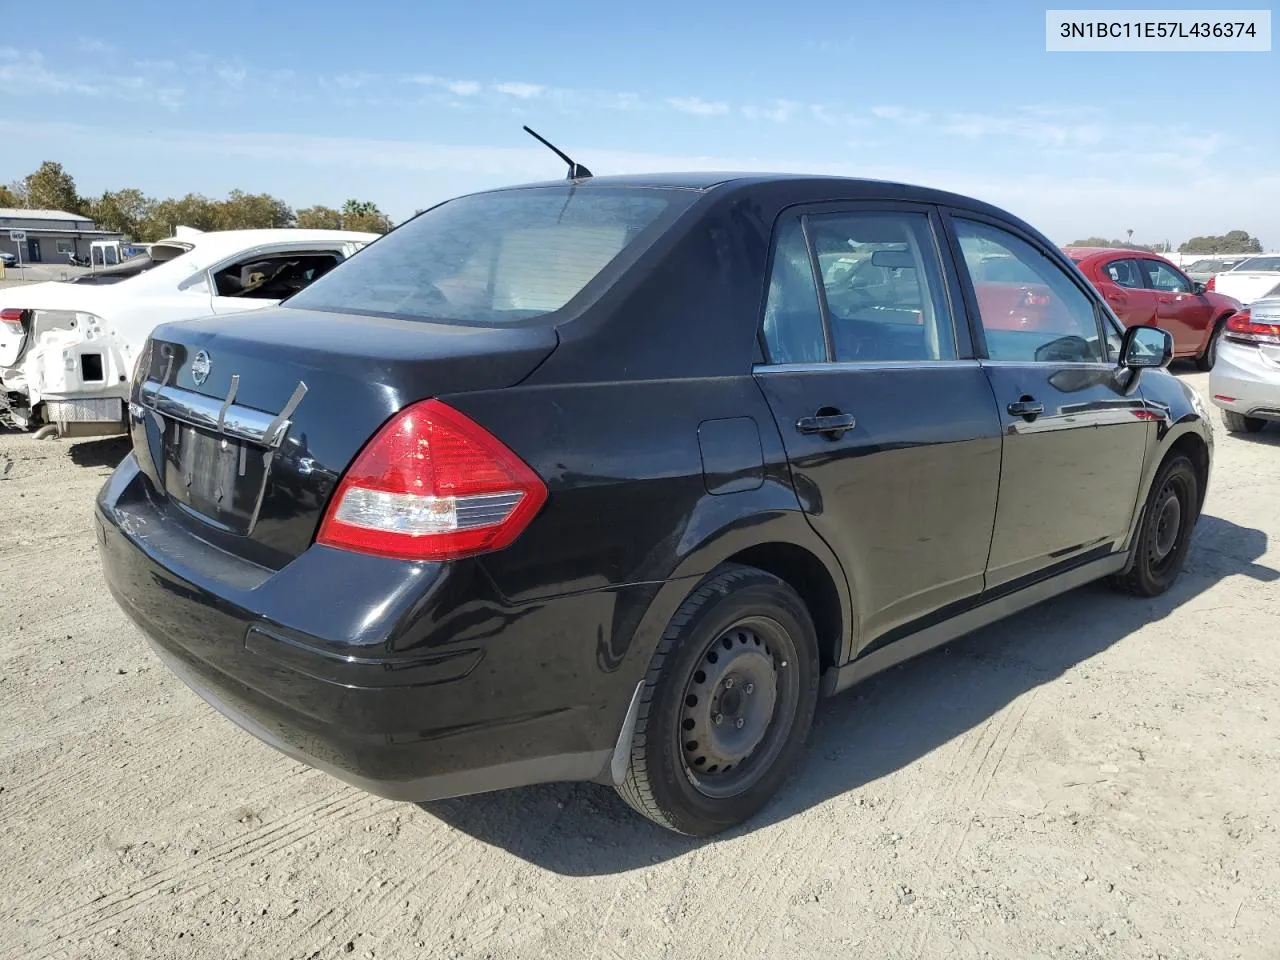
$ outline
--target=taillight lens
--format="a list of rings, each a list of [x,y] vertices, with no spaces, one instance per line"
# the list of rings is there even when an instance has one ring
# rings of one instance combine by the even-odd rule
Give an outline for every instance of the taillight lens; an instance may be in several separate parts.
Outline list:
[[[0,309],[0,324],[2,324],[14,335],[20,336],[24,334],[25,330],[22,321],[24,311],[22,309],[10,308]]]
[[[357,457],[338,486],[320,527],[317,544],[400,559],[442,561],[503,549],[516,539],[537,513],[547,498],[545,483],[518,456],[472,420],[439,400],[427,400],[407,407],[385,424]]]
[[[1216,288],[1216,275],[1212,275],[1208,280],[1205,287],[1206,291],[1214,291]]]
[[[1257,344],[1280,345],[1280,323],[1263,322],[1253,320],[1250,309],[1246,308],[1229,318],[1226,324],[1224,334],[1227,339],[1238,342]]]

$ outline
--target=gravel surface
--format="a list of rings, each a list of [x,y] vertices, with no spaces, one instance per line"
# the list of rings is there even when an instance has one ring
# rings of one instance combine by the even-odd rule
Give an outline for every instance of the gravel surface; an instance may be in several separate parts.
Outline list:
[[[120,441],[66,443],[0,434],[0,958],[96,958],[684,957],[1053,958],[1064,957],[1279,958],[1280,946],[1280,429],[1250,438],[1218,434],[1215,475],[1187,568],[1171,594],[1146,602],[1088,586],[900,667],[821,707],[808,756],[800,772],[762,819],[714,843],[686,841],[637,819],[604,787],[557,785],[414,807],[374,798],[275,753],[215,714],[159,665],[105,591],[89,522],[92,497],[126,449]],[[1206,375],[1179,371],[1203,391]]]

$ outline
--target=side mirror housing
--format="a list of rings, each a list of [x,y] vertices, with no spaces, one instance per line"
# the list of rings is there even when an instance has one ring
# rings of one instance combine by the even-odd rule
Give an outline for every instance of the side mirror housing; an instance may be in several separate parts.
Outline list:
[[[1207,289],[1205,282],[1195,281],[1193,283],[1193,292],[1198,295],[1204,294]]]
[[[1134,326],[1126,329],[1121,344],[1119,366],[1129,368],[1166,368],[1173,359],[1174,347],[1173,338],[1168,332],[1160,328],[1144,326]]]

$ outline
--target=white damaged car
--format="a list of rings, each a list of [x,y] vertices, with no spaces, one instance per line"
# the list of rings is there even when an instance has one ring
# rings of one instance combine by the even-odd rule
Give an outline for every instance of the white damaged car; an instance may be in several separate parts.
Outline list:
[[[135,361],[152,330],[160,323],[267,307],[299,291],[376,238],[377,234],[335,230],[274,229],[203,232],[179,227],[174,237],[152,244],[146,253],[115,266],[71,279],[0,289],[0,422],[21,429],[36,429],[41,436],[92,437],[124,433],[129,382]]]

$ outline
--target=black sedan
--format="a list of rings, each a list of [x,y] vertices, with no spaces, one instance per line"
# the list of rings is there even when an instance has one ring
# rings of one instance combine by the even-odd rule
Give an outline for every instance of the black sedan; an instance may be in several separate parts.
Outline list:
[[[891,183],[813,177],[692,175],[580,178],[466,195],[421,213],[275,309],[159,326],[138,363],[130,403],[133,449],[99,494],[95,520],[110,590],[173,670],[226,716],[282,751],[382,796],[416,801],[564,779],[612,783],[637,811],[678,832],[710,835],[748,819],[765,805],[800,758],[819,697],[1046,598],[1103,577],[1142,597],[1167,591],[1183,565],[1211,472],[1212,434],[1198,397],[1166,371],[1173,344],[1158,328],[1123,329],[1088,282],[1047,238],[1008,213],[962,196]]]

